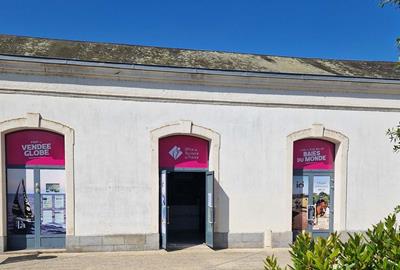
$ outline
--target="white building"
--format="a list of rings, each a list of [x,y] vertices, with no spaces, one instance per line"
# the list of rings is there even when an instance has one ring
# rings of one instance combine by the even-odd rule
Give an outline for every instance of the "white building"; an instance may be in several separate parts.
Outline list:
[[[399,201],[399,157],[392,153],[392,146],[385,134],[386,129],[397,124],[400,119],[400,72],[395,63],[309,59],[255,55],[41,39],[0,35],[0,131],[1,135],[0,250],[35,248],[65,248],[72,251],[131,250],[156,249],[191,243],[206,243],[216,248],[241,247],[287,246],[298,231],[307,230],[317,236],[333,231],[347,232],[363,231],[389,213]]]

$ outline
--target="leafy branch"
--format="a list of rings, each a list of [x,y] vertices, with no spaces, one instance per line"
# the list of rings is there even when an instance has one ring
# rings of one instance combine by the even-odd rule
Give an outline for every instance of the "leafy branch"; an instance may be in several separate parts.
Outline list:
[[[390,128],[386,131],[386,135],[389,137],[390,141],[394,144],[393,147],[393,151],[395,152],[399,152],[400,150],[400,121],[399,123],[396,127]]]

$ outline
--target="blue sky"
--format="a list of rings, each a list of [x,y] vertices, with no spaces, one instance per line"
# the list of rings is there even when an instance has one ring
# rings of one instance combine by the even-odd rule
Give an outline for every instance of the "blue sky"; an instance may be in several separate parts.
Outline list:
[[[380,8],[378,0],[320,0],[292,1],[249,0],[235,1],[215,0],[181,1],[167,0],[125,1],[117,0],[109,1],[43,0],[39,1],[25,0],[3,0],[0,7],[0,33],[52,38],[108,42],[154,46],[226,51],[288,56],[323,58],[396,61],[399,55],[399,51],[396,46],[395,39],[400,36],[400,9],[393,7]]]

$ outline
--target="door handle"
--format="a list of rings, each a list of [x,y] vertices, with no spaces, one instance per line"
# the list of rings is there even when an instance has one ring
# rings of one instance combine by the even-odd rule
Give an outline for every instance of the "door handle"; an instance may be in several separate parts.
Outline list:
[[[40,193],[40,187],[39,183],[35,183],[35,191],[36,193]]]

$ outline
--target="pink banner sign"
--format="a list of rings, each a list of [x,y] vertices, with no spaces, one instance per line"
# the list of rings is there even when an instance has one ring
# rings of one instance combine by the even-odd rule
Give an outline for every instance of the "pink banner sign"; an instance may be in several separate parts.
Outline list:
[[[208,151],[209,145],[208,141],[203,139],[191,136],[179,135],[175,135],[160,139],[159,144],[159,168],[208,168]]]
[[[333,143],[327,141],[316,139],[305,139],[294,142],[293,161],[293,169],[314,170],[333,170],[334,166],[334,154],[335,148]]]
[[[65,166],[64,149],[64,136],[56,133],[40,130],[25,130],[6,134],[6,164],[9,166],[43,165],[58,166]]]

